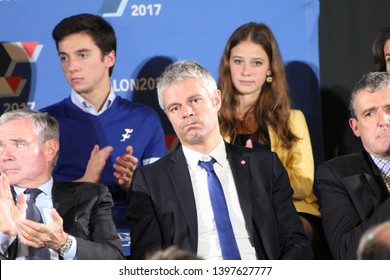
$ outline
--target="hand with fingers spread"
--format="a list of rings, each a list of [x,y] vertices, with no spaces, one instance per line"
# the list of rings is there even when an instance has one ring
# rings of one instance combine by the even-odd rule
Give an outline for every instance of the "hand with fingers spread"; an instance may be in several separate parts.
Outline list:
[[[17,206],[15,203],[11,191],[11,189],[8,178],[3,172],[0,176],[0,231],[10,237],[13,237],[17,235],[17,230],[16,221],[20,219],[25,219],[26,213],[26,204],[24,194],[22,193],[18,196],[17,201]]]
[[[84,174],[80,179],[79,179],[75,181],[82,182],[99,182],[101,175],[102,172],[105,166],[107,160],[113,150],[113,146],[107,146],[101,149],[100,149],[99,145],[95,145],[93,149]]]
[[[18,220],[17,222],[18,236],[22,242],[28,246],[36,248],[47,247],[57,251],[65,244],[67,240],[68,234],[64,232],[63,227],[63,220],[55,209],[51,210],[52,223],[48,224],[43,224],[28,220]]]
[[[132,154],[134,149],[130,146],[126,146],[126,151],[121,157],[117,157],[116,159],[117,163],[113,165],[115,170],[114,175],[115,177],[118,185],[122,187],[125,191],[129,190],[134,172],[138,162],[138,159],[134,156]]]

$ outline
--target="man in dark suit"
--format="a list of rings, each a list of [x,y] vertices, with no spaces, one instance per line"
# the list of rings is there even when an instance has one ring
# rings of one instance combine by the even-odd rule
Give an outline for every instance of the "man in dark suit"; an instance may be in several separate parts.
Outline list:
[[[0,240],[1,244],[0,252],[11,259],[123,259],[122,246],[111,215],[111,209],[113,204],[111,196],[106,186],[94,183],[75,182],[71,183],[61,183],[53,182],[51,172],[58,156],[59,144],[58,122],[46,113],[37,112],[32,110],[23,109],[4,113],[0,118]],[[26,219],[32,208],[37,210],[40,222]]]
[[[215,81],[207,70],[194,61],[181,61],[168,66],[160,78],[157,87],[159,103],[167,115],[182,145],[176,151],[154,163],[136,170],[129,195],[128,217],[131,234],[131,258],[136,259],[145,259],[145,254],[174,245],[183,249],[192,251],[204,259],[225,259],[224,251],[214,208],[211,192],[208,188],[208,175],[199,162],[208,162],[215,160],[213,166],[220,182],[227,202],[228,214],[234,236],[232,244],[237,243],[239,254],[238,259],[312,259],[312,253],[310,245],[303,232],[303,227],[292,203],[292,191],[287,174],[276,154],[252,149],[235,147],[224,142],[220,134],[217,114],[221,104],[221,97]]]
[[[356,259],[359,240],[367,229],[390,218],[390,201],[389,197],[390,173],[390,74],[380,72],[365,74],[356,85],[352,92],[350,103],[351,117],[349,121],[350,126],[355,135],[361,138],[364,147],[363,151],[340,157],[321,164],[317,170],[317,182],[315,188],[315,192],[319,200],[323,226],[328,242],[335,259]]]

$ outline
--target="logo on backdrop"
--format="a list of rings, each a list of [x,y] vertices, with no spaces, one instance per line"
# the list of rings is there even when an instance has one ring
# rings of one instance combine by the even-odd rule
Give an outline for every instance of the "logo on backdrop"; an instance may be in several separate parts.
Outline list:
[[[99,12],[103,17],[118,17],[122,16],[128,2],[128,0],[104,0],[103,4]]]
[[[1,43],[0,49],[0,53],[3,61],[0,65],[0,97],[19,97],[24,89],[27,79],[31,77],[31,73],[24,73],[29,75],[23,75],[23,72],[19,72],[19,68],[20,68],[18,64],[23,63],[35,63],[37,60],[42,49],[43,45],[38,44],[38,42],[13,42],[11,43]]]
[[[31,104],[27,104],[31,90],[30,89],[32,82],[32,75],[33,73],[32,68],[38,58],[43,47],[43,45],[36,42],[0,42],[0,55],[1,59],[0,64],[0,114],[12,110],[22,108],[32,107]]]

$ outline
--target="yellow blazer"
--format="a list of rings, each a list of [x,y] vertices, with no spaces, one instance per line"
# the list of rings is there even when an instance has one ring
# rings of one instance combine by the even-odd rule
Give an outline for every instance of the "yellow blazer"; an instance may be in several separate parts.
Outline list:
[[[288,173],[291,185],[294,191],[293,198],[293,202],[295,207],[298,212],[302,212],[320,216],[320,213],[318,209],[317,199],[313,193],[314,171],[314,163],[310,135],[304,115],[301,110],[291,110],[290,121],[290,126],[292,131],[299,139],[289,151],[283,147],[276,134],[272,128],[268,127],[269,134],[271,145],[271,150],[277,154]]]

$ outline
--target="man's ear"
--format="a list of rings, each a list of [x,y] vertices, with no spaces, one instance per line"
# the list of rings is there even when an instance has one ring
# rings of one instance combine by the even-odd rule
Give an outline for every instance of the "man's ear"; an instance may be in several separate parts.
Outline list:
[[[59,141],[56,139],[48,139],[44,144],[46,148],[46,154],[48,161],[53,161],[57,154],[59,150]]]
[[[221,106],[221,91],[219,90],[215,90],[214,93],[214,97],[215,105],[219,110]]]
[[[361,134],[360,133],[358,122],[355,118],[350,118],[349,120],[349,124],[352,130],[355,135],[355,136],[360,137]]]
[[[113,66],[115,64],[116,60],[116,55],[114,50],[112,50],[112,51],[105,55],[104,57],[107,68],[109,68]]]

